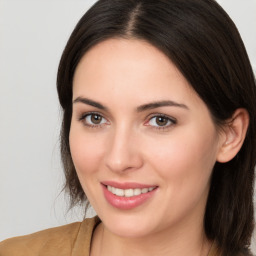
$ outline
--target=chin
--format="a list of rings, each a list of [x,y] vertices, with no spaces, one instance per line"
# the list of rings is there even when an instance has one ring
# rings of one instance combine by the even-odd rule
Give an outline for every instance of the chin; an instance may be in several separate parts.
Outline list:
[[[145,218],[145,213],[142,217],[142,215],[134,215],[131,213],[127,212],[126,214],[120,214],[114,215],[114,214],[106,216],[107,217],[101,216],[104,218],[101,218],[103,222],[105,227],[112,233],[120,237],[133,238],[137,238],[145,236],[152,232],[155,229],[152,224],[152,218]]]
[[[144,237],[150,234],[151,233],[148,227],[145,227],[141,225],[122,225],[118,224],[114,227],[110,227],[109,230],[109,231],[117,236],[125,238],[137,238]]]

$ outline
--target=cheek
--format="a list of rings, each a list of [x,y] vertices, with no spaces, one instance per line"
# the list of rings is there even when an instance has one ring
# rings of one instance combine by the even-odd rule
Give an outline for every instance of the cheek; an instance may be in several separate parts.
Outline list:
[[[198,183],[204,186],[208,184],[212,170],[216,160],[216,142],[215,133],[200,131],[198,128],[194,130],[191,128],[187,130],[180,129],[182,130],[173,133],[170,137],[159,140],[152,141],[153,145],[148,147],[147,159],[150,159],[152,165],[165,182],[171,183],[170,189],[180,190],[183,186],[185,190],[189,188],[194,189]]]
[[[102,151],[104,143],[100,137],[96,135],[95,136],[91,135],[86,136],[82,129],[74,127],[71,126],[70,135],[69,139],[70,145],[71,154],[74,165],[78,174],[78,176],[85,175],[90,175],[88,174],[93,173],[98,169],[99,159],[100,159],[102,155]]]

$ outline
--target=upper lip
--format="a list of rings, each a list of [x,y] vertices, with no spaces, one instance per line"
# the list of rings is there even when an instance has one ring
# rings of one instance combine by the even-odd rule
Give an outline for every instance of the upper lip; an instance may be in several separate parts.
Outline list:
[[[144,184],[133,182],[126,182],[122,183],[114,181],[104,181],[100,183],[106,186],[109,186],[121,189],[132,189],[141,188],[139,189],[146,188],[157,187],[156,185],[148,184]]]

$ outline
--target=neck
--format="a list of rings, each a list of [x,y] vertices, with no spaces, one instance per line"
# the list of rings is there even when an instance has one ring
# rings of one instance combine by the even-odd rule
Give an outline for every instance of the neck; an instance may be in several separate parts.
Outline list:
[[[157,255],[160,256],[164,255],[183,256],[207,256],[211,246],[211,242],[206,237],[204,232],[203,223],[200,226],[196,225],[193,226],[187,225],[191,228],[183,227],[172,228],[172,230],[168,229],[142,237],[121,237],[112,233],[101,223],[97,228],[94,233],[91,252],[91,256],[106,256],[108,255],[117,256],[121,255],[126,256],[130,255],[145,256]]]

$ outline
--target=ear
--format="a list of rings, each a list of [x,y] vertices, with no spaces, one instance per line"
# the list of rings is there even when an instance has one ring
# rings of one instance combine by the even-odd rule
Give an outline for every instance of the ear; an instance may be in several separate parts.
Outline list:
[[[246,109],[241,108],[236,110],[232,116],[232,117],[223,128],[223,130],[221,136],[221,142],[217,157],[217,161],[220,162],[224,163],[229,161],[233,159],[242,147],[247,131],[249,123],[249,115]]]

